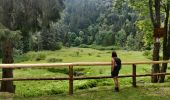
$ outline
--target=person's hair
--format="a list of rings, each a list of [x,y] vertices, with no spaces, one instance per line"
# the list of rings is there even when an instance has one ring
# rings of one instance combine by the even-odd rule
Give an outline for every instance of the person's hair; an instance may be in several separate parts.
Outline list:
[[[117,53],[114,51],[112,51],[112,57],[117,57]]]

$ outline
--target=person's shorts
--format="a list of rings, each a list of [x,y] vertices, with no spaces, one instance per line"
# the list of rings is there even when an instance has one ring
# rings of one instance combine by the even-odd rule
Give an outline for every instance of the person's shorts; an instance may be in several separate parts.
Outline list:
[[[111,75],[113,78],[118,76],[119,72],[118,70],[113,70],[115,71],[111,71]]]

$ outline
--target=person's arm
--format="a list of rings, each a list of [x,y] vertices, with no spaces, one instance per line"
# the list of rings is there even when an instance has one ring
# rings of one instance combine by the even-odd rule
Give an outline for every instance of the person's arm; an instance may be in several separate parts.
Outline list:
[[[115,63],[115,61],[112,57],[112,62],[111,60],[112,64],[111,66],[112,66],[111,70],[114,71]]]

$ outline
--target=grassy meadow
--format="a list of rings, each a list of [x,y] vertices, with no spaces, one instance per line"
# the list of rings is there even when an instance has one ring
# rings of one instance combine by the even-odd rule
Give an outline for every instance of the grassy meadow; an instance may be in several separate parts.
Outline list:
[[[122,100],[126,99],[133,100],[146,100],[142,98],[153,99],[155,98],[152,96],[157,96],[158,100],[162,100],[162,98],[167,99],[168,94],[165,96],[161,93],[156,94],[155,89],[159,92],[163,90],[165,92],[170,91],[170,82],[170,77],[166,76],[166,82],[162,84],[155,85],[150,83],[150,77],[145,77],[137,78],[137,82],[138,88],[131,88],[132,78],[120,78],[121,93],[113,93],[113,89],[114,85],[112,79],[85,80],[80,80],[74,81],[74,89],[75,95],[71,97],[67,95],[68,93],[68,81],[33,81],[13,82],[16,86],[16,92],[14,96],[15,100],[26,98],[33,99],[37,98],[40,100],[45,100],[49,98],[52,100],[63,100],[68,100],[67,98],[71,98],[69,100],[81,100],[79,99],[88,100],[86,99],[95,100],[110,100],[113,98]],[[64,48],[57,51],[47,51],[33,52],[29,52],[23,55],[15,56],[15,63],[49,63],[72,62],[111,62],[111,50],[99,50],[88,48]],[[33,69],[29,68],[25,69],[14,69],[14,77],[17,78],[26,77],[24,78],[39,77],[68,77],[68,67],[60,68],[39,68]],[[75,76],[91,76],[110,75],[110,66],[76,66],[74,68],[74,72],[79,74],[75,74]],[[143,61],[151,61],[145,56],[143,56],[143,52],[137,51],[132,51],[118,50],[117,52],[119,57],[122,59],[122,62]],[[137,74],[150,73],[151,65],[137,65]],[[132,72],[131,66],[122,66],[120,73],[122,75],[127,74],[131,74]],[[7,95],[0,94],[0,99],[11,97]],[[128,93],[132,93],[132,97],[128,97]],[[168,89],[164,89],[164,85],[169,88]],[[139,94],[143,94],[140,97]],[[2,73],[1,71],[0,69],[0,73]]]

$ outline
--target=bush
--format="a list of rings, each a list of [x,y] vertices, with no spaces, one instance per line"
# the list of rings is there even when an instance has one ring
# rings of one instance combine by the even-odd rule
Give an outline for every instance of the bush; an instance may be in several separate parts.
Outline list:
[[[91,45],[91,48],[99,50],[115,50],[120,49],[118,47],[114,46],[105,46],[95,45]]]
[[[45,60],[50,63],[58,62],[62,62],[63,60],[63,59],[50,57]]]
[[[15,63],[19,63],[22,62],[30,60],[29,59],[29,57],[24,55],[25,54],[21,55],[15,55],[14,58]]]
[[[145,58],[152,59],[152,52],[148,50],[147,50],[145,51],[144,51],[143,55],[147,57]]]
[[[45,92],[49,95],[60,94],[61,94],[65,92],[64,90],[60,88],[58,89],[54,89],[56,88],[52,89]]]
[[[55,73],[58,73],[69,74],[69,69],[67,68],[48,68],[48,71]],[[74,76],[80,76],[85,74],[84,70],[86,69],[84,68],[75,68],[73,71]]]
[[[151,52],[149,50],[145,50],[147,51],[144,51],[143,56],[149,56]]]
[[[46,53],[44,52],[31,52],[33,51],[29,52],[25,54],[24,53],[24,58],[25,56],[28,60],[32,61],[35,60],[36,61],[45,60],[46,56]]]
[[[41,53],[37,54],[35,57],[35,61],[45,60],[46,56],[45,54]]]
[[[96,57],[102,57],[100,55],[96,55]]]
[[[94,87],[98,86],[97,85],[97,80],[88,80],[88,81],[81,83],[74,88],[77,89],[86,89]]]
[[[98,81],[98,86],[109,86],[113,85],[113,81],[109,79],[101,79],[99,80]]]
[[[89,56],[92,56],[92,53],[88,53]]]
[[[62,47],[62,42],[57,42],[56,45],[56,50],[60,50]]]

